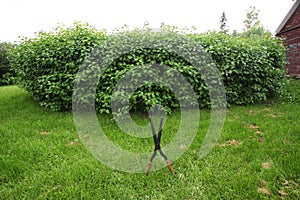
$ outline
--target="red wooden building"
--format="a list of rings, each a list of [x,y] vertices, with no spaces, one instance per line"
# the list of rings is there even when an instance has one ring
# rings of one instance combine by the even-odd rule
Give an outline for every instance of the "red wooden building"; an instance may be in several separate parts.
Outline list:
[[[284,38],[285,42],[285,44],[288,50],[287,54],[288,64],[286,65],[287,75],[291,77],[295,77],[300,78],[300,0],[296,0],[296,1],[276,31],[276,36]]]

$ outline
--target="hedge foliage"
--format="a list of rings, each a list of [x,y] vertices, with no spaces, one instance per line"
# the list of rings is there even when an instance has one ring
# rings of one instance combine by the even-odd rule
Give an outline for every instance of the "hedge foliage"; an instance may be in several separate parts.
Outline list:
[[[75,77],[80,65],[86,57],[91,52],[92,48],[100,44],[101,41],[105,39],[106,35],[104,31],[99,31],[88,24],[76,23],[70,27],[59,26],[53,31],[47,33],[45,32],[39,32],[37,37],[31,39],[23,38],[20,44],[14,49],[14,68],[18,76],[18,81],[21,86],[25,88],[40,105],[54,111],[61,111],[70,110],[72,105],[72,90],[74,83]]]
[[[7,43],[3,42],[1,43],[0,44],[0,86],[4,85],[8,85],[13,84],[15,78],[15,74],[11,66],[11,58],[12,50],[14,47],[14,45],[10,43]]]
[[[212,57],[215,61],[222,76],[226,88],[227,102],[230,104],[242,105],[265,101],[272,98],[280,96],[284,90],[284,86],[286,82],[285,77],[285,72],[284,67],[286,63],[286,50],[281,40],[268,34],[263,37],[260,36],[256,37],[233,36],[220,33],[211,33],[207,34],[200,34],[190,36],[200,42],[201,44]]]
[[[205,76],[195,69],[195,59],[187,60],[186,56],[191,55],[196,59],[197,53],[203,54],[203,52],[197,52],[193,46],[187,46],[182,42],[186,41],[173,30],[165,30],[164,32],[154,33],[147,29],[136,30],[131,32],[125,31],[108,34],[104,31],[99,31],[86,24],[76,24],[72,27],[60,27],[49,33],[40,32],[36,38],[30,39],[24,38],[14,52],[14,67],[18,75],[20,84],[43,106],[55,111],[70,110],[72,105],[72,97],[76,74],[84,60],[84,69],[93,69],[98,67],[98,72],[86,70],[85,78],[87,83],[92,80],[96,88],[96,96],[83,96],[75,101],[95,101],[96,110],[101,113],[110,112],[110,104],[115,85],[123,76],[136,66],[150,66],[154,67],[158,64],[165,66],[169,66],[182,74],[191,85],[194,90],[199,103],[200,107],[207,107],[211,105],[209,93],[213,88],[205,83],[210,80],[218,78]],[[285,59],[285,48],[281,41],[269,35],[264,37],[250,38],[234,36],[214,32],[201,34],[185,34],[189,39],[195,41],[194,45],[201,45],[216,63],[224,83],[228,103],[241,105],[265,101],[281,94],[285,83],[284,73]],[[174,109],[179,107],[178,98],[166,87],[156,84],[145,83],[142,87],[138,88],[130,98],[131,109],[145,111],[154,104],[161,104],[167,108]],[[130,44],[143,44],[143,41],[151,41],[156,48],[151,47],[147,48],[133,49]],[[188,50],[183,55],[179,55],[169,50],[170,48],[162,49],[163,45],[175,45],[171,48],[180,48]],[[198,63],[207,74],[211,71],[210,63],[207,59],[204,63]],[[110,46],[113,42],[125,45],[122,47]],[[107,68],[99,68],[99,63],[107,66]],[[77,90],[73,93],[78,94],[83,91]],[[93,56],[86,59],[91,52]],[[102,55],[108,52],[107,58]],[[171,69],[166,73],[174,73]],[[92,48],[98,47],[92,53]],[[114,60],[107,59],[108,57],[115,58]],[[88,86],[83,90],[89,90]],[[187,102],[190,97],[186,97]]]
[[[87,102],[86,107],[92,103],[89,100],[93,101],[92,95],[93,91],[87,92],[90,88],[97,88],[95,102],[96,100],[96,110],[101,113],[110,111],[112,96],[115,97],[115,104],[119,108],[118,112],[127,110],[136,111],[148,111],[153,105],[158,104],[163,106],[168,113],[173,109],[182,108],[192,108],[196,106],[198,99],[200,107],[209,107],[211,104],[208,88],[212,90],[216,89],[213,84],[218,84],[221,88],[222,82],[215,72],[213,62],[210,57],[196,41],[182,35],[170,32],[153,32],[146,29],[144,30],[136,30],[111,36],[96,48],[83,66],[82,72],[77,84],[81,86],[75,87],[76,101]],[[213,102],[213,105],[218,106],[222,102]],[[226,99],[221,94],[216,99]],[[130,100],[130,105],[126,105],[127,100]],[[137,66],[143,66],[140,68],[134,68]],[[206,75],[201,77],[201,74]]]

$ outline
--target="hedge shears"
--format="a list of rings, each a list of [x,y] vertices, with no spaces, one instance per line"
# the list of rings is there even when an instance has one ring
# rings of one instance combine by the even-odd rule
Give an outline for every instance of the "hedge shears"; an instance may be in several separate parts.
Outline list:
[[[146,177],[149,173],[151,168],[152,162],[156,155],[157,155],[157,151],[159,152],[162,157],[163,157],[166,162],[168,168],[171,174],[175,173],[172,167],[171,163],[168,159],[166,155],[162,152],[160,144],[162,132],[163,121],[163,117],[161,117],[159,129],[158,134],[156,134],[156,133],[153,122],[151,116],[149,118],[150,120],[151,128],[154,141],[155,146],[154,151],[149,161],[148,162],[146,169]]]

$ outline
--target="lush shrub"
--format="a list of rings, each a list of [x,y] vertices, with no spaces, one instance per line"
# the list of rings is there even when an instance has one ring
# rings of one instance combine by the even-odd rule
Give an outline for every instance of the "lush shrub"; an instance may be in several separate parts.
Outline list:
[[[75,23],[74,26],[66,28],[62,26],[57,27],[54,31],[48,32],[41,32],[33,39],[23,38],[14,52],[14,68],[18,75],[18,83],[27,90],[35,100],[36,100],[43,106],[52,110],[58,111],[71,109],[72,95],[72,90],[75,77],[80,65],[93,48],[99,44],[105,37],[105,31],[99,31],[87,24]]]
[[[113,33],[109,35],[82,24],[76,24],[73,28],[59,28],[53,32],[47,33],[41,32],[35,39],[28,39],[24,38],[14,53],[15,57],[14,65],[20,79],[20,84],[43,106],[55,110],[67,110],[71,109],[73,89],[76,75],[80,65],[93,48],[99,45],[92,53],[90,58],[84,63],[82,71],[82,79],[75,83],[85,86],[80,89],[76,88],[74,92],[77,96],[73,100],[81,102],[95,103],[96,109],[99,113],[110,112],[112,96],[115,86],[122,77],[136,66],[145,66],[145,70],[140,76],[152,72],[146,66],[154,68],[158,64],[172,67],[165,72],[175,77],[173,69],[181,73],[190,84],[194,90],[199,103],[200,107],[207,107],[211,106],[209,90],[216,94],[213,86],[206,83],[215,81],[216,86],[220,83],[213,70],[209,59],[198,62],[199,55],[204,55],[203,51],[196,50],[193,46],[202,46],[215,62],[223,80],[226,90],[227,99],[230,104],[247,104],[264,101],[277,96],[281,93],[284,83],[285,48],[281,42],[269,35],[255,38],[236,37],[220,33],[192,34],[185,34],[195,43],[191,45],[182,37],[182,33],[178,34],[172,33],[172,29],[164,32],[154,33],[146,29]],[[176,97],[168,88],[147,82],[133,93],[130,100],[132,110],[147,110],[154,104],[161,104],[168,109],[175,109],[179,107],[179,102]],[[136,49],[132,46],[141,45],[152,40],[150,47]],[[121,93],[117,99],[121,105],[126,103]],[[183,54],[177,54],[169,48],[182,49]],[[192,66],[199,65],[200,73]],[[93,85],[96,90],[96,96],[92,94]],[[191,97],[184,97],[186,102],[191,101]],[[180,83],[175,83],[174,87],[181,87]],[[124,85],[123,89],[131,89]],[[186,57],[193,58],[187,61]],[[102,66],[106,66],[105,70]]]
[[[92,55],[85,64],[81,75],[81,79],[76,83],[82,87],[76,87],[75,92],[76,96],[75,101],[86,103],[81,106],[86,108],[92,103],[88,100],[94,101],[92,97],[94,91],[86,92],[90,89],[91,85],[86,82],[98,83],[97,91],[95,98],[97,111],[101,113],[110,111],[113,92],[116,90],[116,103],[122,109],[129,109],[132,111],[148,111],[153,105],[157,104],[162,105],[169,113],[172,109],[183,108],[190,108],[196,106],[198,101],[200,107],[209,107],[211,104],[208,88],[214,89],[211,83],[213,79],[215,84],[221,84],[212,67],[212,60],[208,59],[210,57],[198,43],[191,39],[185,36],[167,31],[165,32],[154,32],[146,29],[144,30],[135,30],[131,32],[124,32],[120,34],[112,35],[95,50]],[[136,66],[142,66],[142,70],[136,70],[130,75],[128,75],[127,80],[120,85],[119,81]],[[181,74],[194,91],[190,90],[189,85],[184,85],[182,80],[177,73]],[[154,83],[158,77],[163,79],[162,84]],[[181,90],[175,96],[170,88]],[[126,100],[130,98],[130,105],[126,107]],[[224,99],[220,93],[218,100]],[[214,102],[215,106],[222,102]],[[97,86],[92,84],[92,88]],[[189,94],[196,94],[194,96]],[[130,96],[126,95],[133,94]]]
[[[283,90],[285,82],[285,73],[284,68],[286,61],[285,48],[281,40],[275,38],[268,34],[263,37],[261,36],[246,37],[242,36],[238,37],[228,35],[220,33],[211,33],[207,34],[201,34],[191,35],[191,37],[199,41],[216,62],[222,76],[226,90],[228,104],[248,104],[265,101],[270,98],[273,98],[279,96]]]
[[[14,46],[13,44],[9,43],[0,43],[0,86],[4,85],[8,85],[13,84],[15,78],[15,74],[11,66],[11,52]]]

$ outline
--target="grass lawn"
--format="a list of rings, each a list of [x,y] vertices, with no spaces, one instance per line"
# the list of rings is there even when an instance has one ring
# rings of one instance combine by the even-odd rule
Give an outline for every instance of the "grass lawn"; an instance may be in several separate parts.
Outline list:
[[[72,113],[56,113],[50,112],[40,107],[22,90],[15,86],[0,87],[0,199],[221,199],[300,199],[300,81],[292,81],[289,87],[290,95],[286,102],[280,102],[248,106],[232,107],[228,109],[225,125],[217,144],[207,157],[198,160],[198,155],[202,140],[210,121],[210,111],[201,111],[201,119],[198,133],[192,144],[183,155],[172,164],[176,174],[171,175],[166,168],[151,172],[147,177],[142,173],[135,174],[116,171],[102,164],[92,156],[78,138],[72,118]],[[138,139],[131,137],[126,137],[118,130],[117,126],[109,121],[109,116],[100,116],[100,121],[105,122],[107,136],[121,147],[133,151],[151,151],[153,147],[152,138],[146,139]],[[179,113],[175,113],[168,118],[167,130],[172,130],[172,126],[180,119]],[[163,137],[164,142],[171,140],[166,133]]]

